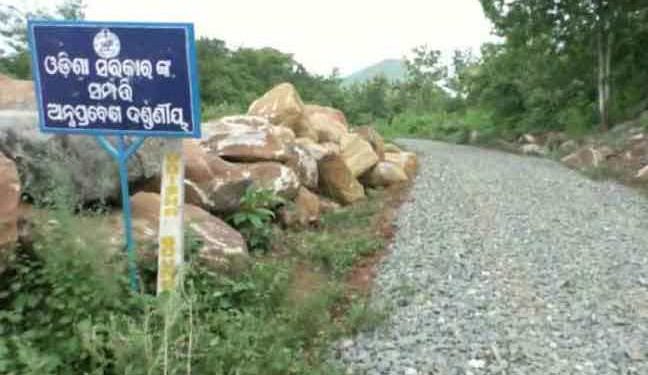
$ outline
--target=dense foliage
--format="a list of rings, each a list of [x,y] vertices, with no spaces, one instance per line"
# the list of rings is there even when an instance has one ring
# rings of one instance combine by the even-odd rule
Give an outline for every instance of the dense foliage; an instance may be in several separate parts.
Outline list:
[[[644,83],[648,74],[644,67],[648,61],[648,54],[642,46],[648,37],[648,6],[645,2],[629,0],[570,0],[566,1],[544,0],[481,0],[487,16],[494,22],[496,33],[505,39],[503,44],[484,46],[481,64],[476,70],[475,86],[471,87],[470,96],[475,103],[488,106],[494,110],[497,121],[502,121],[509,127],[520,127],[528,129],[545,129],[588,128],[600,124],[604,130],[609,124],[635,116],[646,107],[648,88]]]
[[[610,125],[635,118],[648,107],[648,71],[644,68],[648,62],[648,54],[643,47],[648,37],[648,5],[641,1],[577,0],[480,0],[485,11],[501,41],[483,45],[479,58],[468,52],[457,51],[448,70],[438,65],[438,53],[418,48],[407,64],[408,82],[391,85],[378,79],[352,89],[347,105],[353,119],[387,119],[378,122],[384,130],[394,134],[404,133],[448,139],[458,141],[465,140],[470,131],[477,130],[481,133],[512,137],[520,133],[561,130],[577,137],[593,130],[607,130]]]
[[[197,41],[198,60],[202,101],[205,111],[205,117],[209,118],[223,114],[241,113],[246,111],[249,104],[258,97],[275,85],[282,82],[291,82],[296,86],[305,101],[320,103],[326,105],[340,106],[342,102],[340,87],[340,79],[335,75],[324,77],[311,74],[289,54],[283,53],[271,48],[255,49],[249,48],[229,49],[222,40],[202,38]]]
[[[468,51],[456,51],[449,64],[443,63],[439,52],[425,47],[415,48],[405,62],[406,80],[392,81],[382,76],[345,86],[336,71],[327,77],[311,74],[289,54],[270,48],[256,49],[248,48],[230,49],[223,40],[203,38],[197,41],[202,95],[205,118],[244,112],[250,102],[276,84],[285,81],[294,83],[305,101],[334,106],[343,110],[353,124],[375,123],[390,134],[408,134],[464,140],[473,129],[485,134],[512,136],[524,132],[563,130],[578,135],[635,117],[648,106],[648,69],[648,54],[642,47],[648,40],[648,6],[637,0],[480,0],[486,15],[492,22],[501,42],[484,44],[478,56]],[[66,0],[52,15],[41,11],[25,15],[10,7],[0,8],[1,36],[10,41],[8,51],[0,51],[0,71],[21,78],[29,77],[27,53],[24,41],[24,20],[29,16],[75,19],[84,18],[82,0]]]

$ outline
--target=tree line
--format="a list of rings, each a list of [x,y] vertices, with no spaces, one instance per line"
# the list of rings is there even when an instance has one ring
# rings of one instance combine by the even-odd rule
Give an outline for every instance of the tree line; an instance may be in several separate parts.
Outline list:
[[[380,76],[359,84],[344,86],[337,70],[326,76],[311,74],[290,54],[270,48],[229,48],[223,40],[204,38],[197,41],[202,101],[207,116],[244,112],[250,102],[279,82],[290,81],[297,87],[305,101],[334,106],[343,110],[354,124],[374,123],[388,132],[433,135],[441,133],[457,134],[461,138],[474,130],[506,136],[514,136],[519,133],[558,130],[579,134],[595,130],[606,130],[613,124],[634,118],[648,107],[648,54],[642,46],[648,41],[648,3],[637,0],[479,0],[499,39],[498,43],[485,43],[479,51],[455,51],[449,63],[443,63],[440,52],[424,46],[415,48],[405,60],[406,78],[397,82]],[[0,8],[0,34],[9,42],[5,51],[0,51],[0,72],[20,78],[29,78],[29,53],[25,45],[24,20],[30,16],[70,19],[83,19],[84,13],[83,0],[65,0],[53,13],[39,12],[24,14],[11,7]]]

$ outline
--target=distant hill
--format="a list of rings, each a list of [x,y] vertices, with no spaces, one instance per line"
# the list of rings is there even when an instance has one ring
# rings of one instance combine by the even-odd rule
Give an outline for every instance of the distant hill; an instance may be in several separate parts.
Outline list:
[[[379,75],[384,75],[389,81],[399,81],[404,79],[406,74],[405,66],[402,60],[396,59],[387,59],[378,63],[351,74],[343,79],[343,85],[350,85],[356,83],[360,83],[371,80],[373,78]]]

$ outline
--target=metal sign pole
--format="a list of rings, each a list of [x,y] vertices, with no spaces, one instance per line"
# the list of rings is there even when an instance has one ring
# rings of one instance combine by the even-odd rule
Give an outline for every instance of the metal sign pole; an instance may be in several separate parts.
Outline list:
[[[135,249],[135,245],[133,237],[129,187],[128,184],[128,169],[127,167],[128,159],[136,152],[146,139],[145,137],[138,137],[134,139],[132,143],[128,145],[124,136],[117,136],[117,149],[103,136],[97,136],[96,138],[99,144],[117,161],[119,169],[121,196],[122,194],[122,204],[123,222],[126,241],[125,249],[127,257],[129,276],[131,289],[136,292],[139,292]]]

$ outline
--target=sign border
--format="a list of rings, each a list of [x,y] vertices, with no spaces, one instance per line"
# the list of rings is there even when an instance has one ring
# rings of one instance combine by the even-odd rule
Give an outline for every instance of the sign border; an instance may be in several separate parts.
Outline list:
[[[35,85],[40,131],[44,133],[65,134],[115,136],[121,135],[128,136],[162,137],[175,138],[201,138],[201,104],[194,27],[193,23],[132,22],[84,21],[36,20],[31,18],[28,22],[28,41],[31,54],[31,65],[32,75]],[[186,53],[189,81],[190,100],[192,104],[192,119],[193,129],[192,133],[137,130],[86,129],[80,128],[61,128],[47,127],[44,112],[42,97],[40,71],[38,62],[34,29],[38,26],[83,27],[141,28],[160,29],[174,28],[183,30],[185,34]]]

